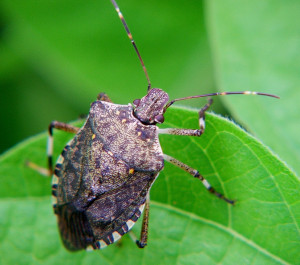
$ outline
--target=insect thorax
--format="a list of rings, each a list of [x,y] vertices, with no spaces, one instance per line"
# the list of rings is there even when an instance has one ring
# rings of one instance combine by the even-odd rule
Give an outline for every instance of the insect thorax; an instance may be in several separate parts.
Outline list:
[[[154,125],[145,125],[133,116],[133,109],[131,105],[119,105],[101,101],[97,101],[92,104],[87,124],[88,123],[91,130],[101,142],[105,150],[109,150],[111,152],[119,159],[121,159],[129,165],[137,170],[156,171],[160,171],[163,166],[163,155],[158,137],[158,127]]]

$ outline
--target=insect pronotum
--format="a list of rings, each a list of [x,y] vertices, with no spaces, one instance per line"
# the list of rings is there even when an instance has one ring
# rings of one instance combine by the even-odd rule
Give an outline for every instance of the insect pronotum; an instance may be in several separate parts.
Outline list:
[[[152,88],[149,76],[141,56],[125,20],[115,0],[111,0],[120,18],[142,66],[148,83],[147,93],[143,98],[134,100],[132,105],[118,105],[111,102],[107,95],[103,93],[99,94],[96,101],[92,103],[88,117],[84,125],[80,128],[64,123],[53,121],[49,126],[49,132],[47,152],[48,156],[48,169],[43,169],[29,161],[27,165],[45,175],[53,175],[52,190],[54,212],[57,216],[60,235],[65,246],[68,250],[75,251],[83,249],[100,249],[115,242],[130,230],[144,211],[141,233],[140,238],[136,242],[138,247],[142,248],[147,245],[149,212],[149,193],[152,185],[164,166],[164,160],[187,172],[200,181],[209,192],[230,204],[234,204],[234,201],[217,192],[197,170],[162,152],[158,136],[164,134],[191,136],[200,137],[205,131],[205,113],[213,101],[209,98],[208,103],[199,110],[199,129],[179,129],[175,128],[159,129],[155,124],[164,122],[164,114],[171,105],[178,101],[194,98],[223,95],[244,94],[260,95],[278,98],[277,96],[265,93],[245,91],[237,92],[221,92],[191,96],[169,100],[168,94],[159,88]],[[52,164],[53,146],[53,128],[76,134],[74,138],[66,145],[58,159],[54,169]]]

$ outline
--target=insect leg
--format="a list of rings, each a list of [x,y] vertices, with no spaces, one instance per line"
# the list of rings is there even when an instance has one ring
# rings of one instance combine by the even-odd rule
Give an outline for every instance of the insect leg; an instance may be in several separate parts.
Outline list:
[[[181,129],[173,128],[159,129],[159,134],[170,134],[175,135],[194,136],[200,136],[204,133],[205,127],[205,113],[210,106],[212,105],[213,101],[210,97],[208,100],[208,102],[204,107],[200,109],[199,114],[199,125],[200,129]]]
[[[52,121],[49,126],[48,131],[49,133],[47,145],[47,149],[48,165],[49,175],[52,175],[53,173],[53,159],[52,161],[53,153],[53,128],[65,131],[65,132],[76,133],[78,132],[80,128],[64,123],[56,121]]]
[[[34,170],[42,175],[47,177],[51,176],[51,175],[48,169],[46,168],[40,167],[40,166],[36,164],[31,161],[27,160],[25,163],[26,166]]]
[[[196,178],[199,179],[208,191],[221,199],[225,200],[228,203],[233,204],[236,202],[233,200],[231,200],[227,198],[222,194],[216,191],[209,183],[197,170],[192,168],[178,160],[172,157],[165,154],[164,155],[164,159],[174,165],[184,170]]]
[[[99,93],[97,97],[97,100],[101,101],[112,102],[111,99],[106,95],[108,94],[103,93]]]
[[[48,133],[49,133],[47,145],[48,168],[49,169],[43,168],[30,161],[26,161],[26,165],[31,168],[43,175],[46,176],[51,176],[53,173],[53,164],[52,160],[53,152],[53,128],[61,130],[72,133],[77,133],[80,128],[64,123],[56,121],[52,121],[54,122],[51,122],[48,128]]]
[[[150,201],[149,194],[150,193],[148,193],[145,204],[143,219],[142,224],[141,232],[140,236],[140,240],[137,240],[136,243],[139,248],[143,248],[147,245],[148,233],[149,214],[149,212],[150,204],[149,206]]]

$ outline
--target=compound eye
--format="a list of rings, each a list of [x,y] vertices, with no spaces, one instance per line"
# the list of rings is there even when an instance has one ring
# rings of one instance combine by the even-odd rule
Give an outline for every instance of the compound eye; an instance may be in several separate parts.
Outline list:
[[[158,123],[163,123],[164,121],[164,116],[162,114],[158,114],[160,115],[155,116],[155,121]]]
[[[133,102],[134,105],[137,106],[138,106],[141,100],[139,99],[135,99]]]

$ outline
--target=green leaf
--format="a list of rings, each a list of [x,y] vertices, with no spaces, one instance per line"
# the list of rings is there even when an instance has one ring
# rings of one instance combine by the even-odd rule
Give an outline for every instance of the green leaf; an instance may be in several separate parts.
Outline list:
[[[227,0],[207,0],[208,30],[211,40],[218,85],[221,91],[252,90],[276,94],[281,97],[280,101],[267,101],[258,96],[254,99],[227,97],[224,101],[234,117],[245,125],[248,129],[256,134],[260,139],[277,153],[299,174],[300,170],[300,143],[299,132],[300,106],[298,102],[300,97],[300,77],[299,73],[300,65],[300,55],[299,51],[300,41],[299,35],[300,29],[299,17],[300,1],[264,0],[241,1]]]
[[[237,202],[234,207],[208,193],[200,182],[181,170],[167,163],[164,170],[155,183],[151,191],[150,226],[148,246],[140,251],[126,234],[119,245],[115,244],[100,251],[69,253],[61,245],[50,201],[50,180],[25,167],[24,162],[29,159],[43,166],[46,162],[45,151],[46,133],[34,137],[20,144],[0,157],[0,264],[148,264],[299,264],[300,256],[299,250],[300,246],[300,209],[299,180],[280,160],[258,141],[231,122],[213,114],[207,114],[206,131],[201,138],[164,135],[160,137],[164,152],[199,170],[216,189]],[[173,108],[166,113],[165,127],[198,128],[198,113],[193,110]],[[71,135],[66,133],[55,131],[55,153],[57,156]],[[134,232],[138,235],[140,227],[140,222],[134,228]]]

